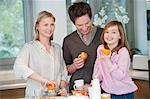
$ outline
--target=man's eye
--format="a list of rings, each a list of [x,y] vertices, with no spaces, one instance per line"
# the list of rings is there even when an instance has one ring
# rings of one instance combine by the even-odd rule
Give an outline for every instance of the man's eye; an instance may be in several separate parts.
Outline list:
[[[44,24],[44,26],[48,26],[48,24]]]

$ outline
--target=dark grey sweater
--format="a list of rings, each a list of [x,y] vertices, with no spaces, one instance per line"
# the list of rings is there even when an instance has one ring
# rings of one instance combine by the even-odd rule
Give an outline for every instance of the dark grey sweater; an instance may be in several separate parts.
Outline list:
[[[88,57],[83,68],[79,69],[71,75],[71,77],[69,85],[69,89],[70,91],[73,90],[73,85],[74,80],[79,79],[84,79],[84,82],[89,84],[91,81],[93,72],[94,62],[95,64],[96,54],[97,48],[100,43],[100,35],[102,31],[103,30],[99,28],[98,27],[94,37],[92,41],[88,46],[84,44],[84,43],[80,38],[77,32],[78,31],[75,31],[69,35],[64,38],[63,47],[63,55],[66,65],[71,65],[73,63],[73,59],[77,57],[78,57],[79,54],[83,51],[87,52],[88,53]]]

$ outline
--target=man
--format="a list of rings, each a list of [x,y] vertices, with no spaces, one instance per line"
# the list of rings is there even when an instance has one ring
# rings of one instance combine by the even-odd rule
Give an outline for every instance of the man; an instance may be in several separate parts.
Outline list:
[[[100,35],[102,31],[103,30],[99,28],[92,25],[92,20],[91,22],[92,16],[92,14],[91,9],[89,4],[84,2],[77,2],[70,6],[68,10],[69,16],[71,20],[74,24],[75,25],[77,30],[73,32],[69,35],[64,38],[63,47],[63,53],[66,65],[67,65],[67,69],[70,75],[71,75],[69,89],[70,91],[73,90],[74,81],[77,79],[84,79],[84,83],[87,84],[89,84],[90,83],[92,78],[93,68],[95,62],[96,56],[96,52],[97,48],[100,43]],[[83,59],[78,57],[78,56],[81,52],[85,52],[88,54],[88,58],[84,61]]]

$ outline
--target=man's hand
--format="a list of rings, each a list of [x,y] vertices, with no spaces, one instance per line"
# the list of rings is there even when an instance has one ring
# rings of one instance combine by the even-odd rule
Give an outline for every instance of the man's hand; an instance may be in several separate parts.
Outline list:
[[[84,60],[80,58],[75,58],[73,62],[73,66],[74,65],[76,69],[79,69],[83,67],[84,65]]]

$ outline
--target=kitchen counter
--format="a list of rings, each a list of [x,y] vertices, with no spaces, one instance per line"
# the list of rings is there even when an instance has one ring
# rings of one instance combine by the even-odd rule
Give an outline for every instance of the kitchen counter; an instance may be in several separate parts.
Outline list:
[[[10,89],[21,88],[25,88],[26,86],[26,80],[21,79],[17,79],[15,76],[14,72],[12,70],[8,70],[6,71],[0,71],[0,90]],[[136,70],[131,69],[130,72],[131,77],[135,79],[146,80],[150,79],[149,78],[148,71],[144,71]]]
[[[0,90],[10,89],[21,88],[25,88],[26,86],[26,80],[21,79],[17,79],[15,76],[14,72],[11,70],[7,71],[0,71]]]
[[[58,97],[37,97],[39,98],[35,97],[31,97],[21,98],[19,99],[89,99],[89,97],[87,96],[70,96],[66,97],[60,96],[56,96]]]

